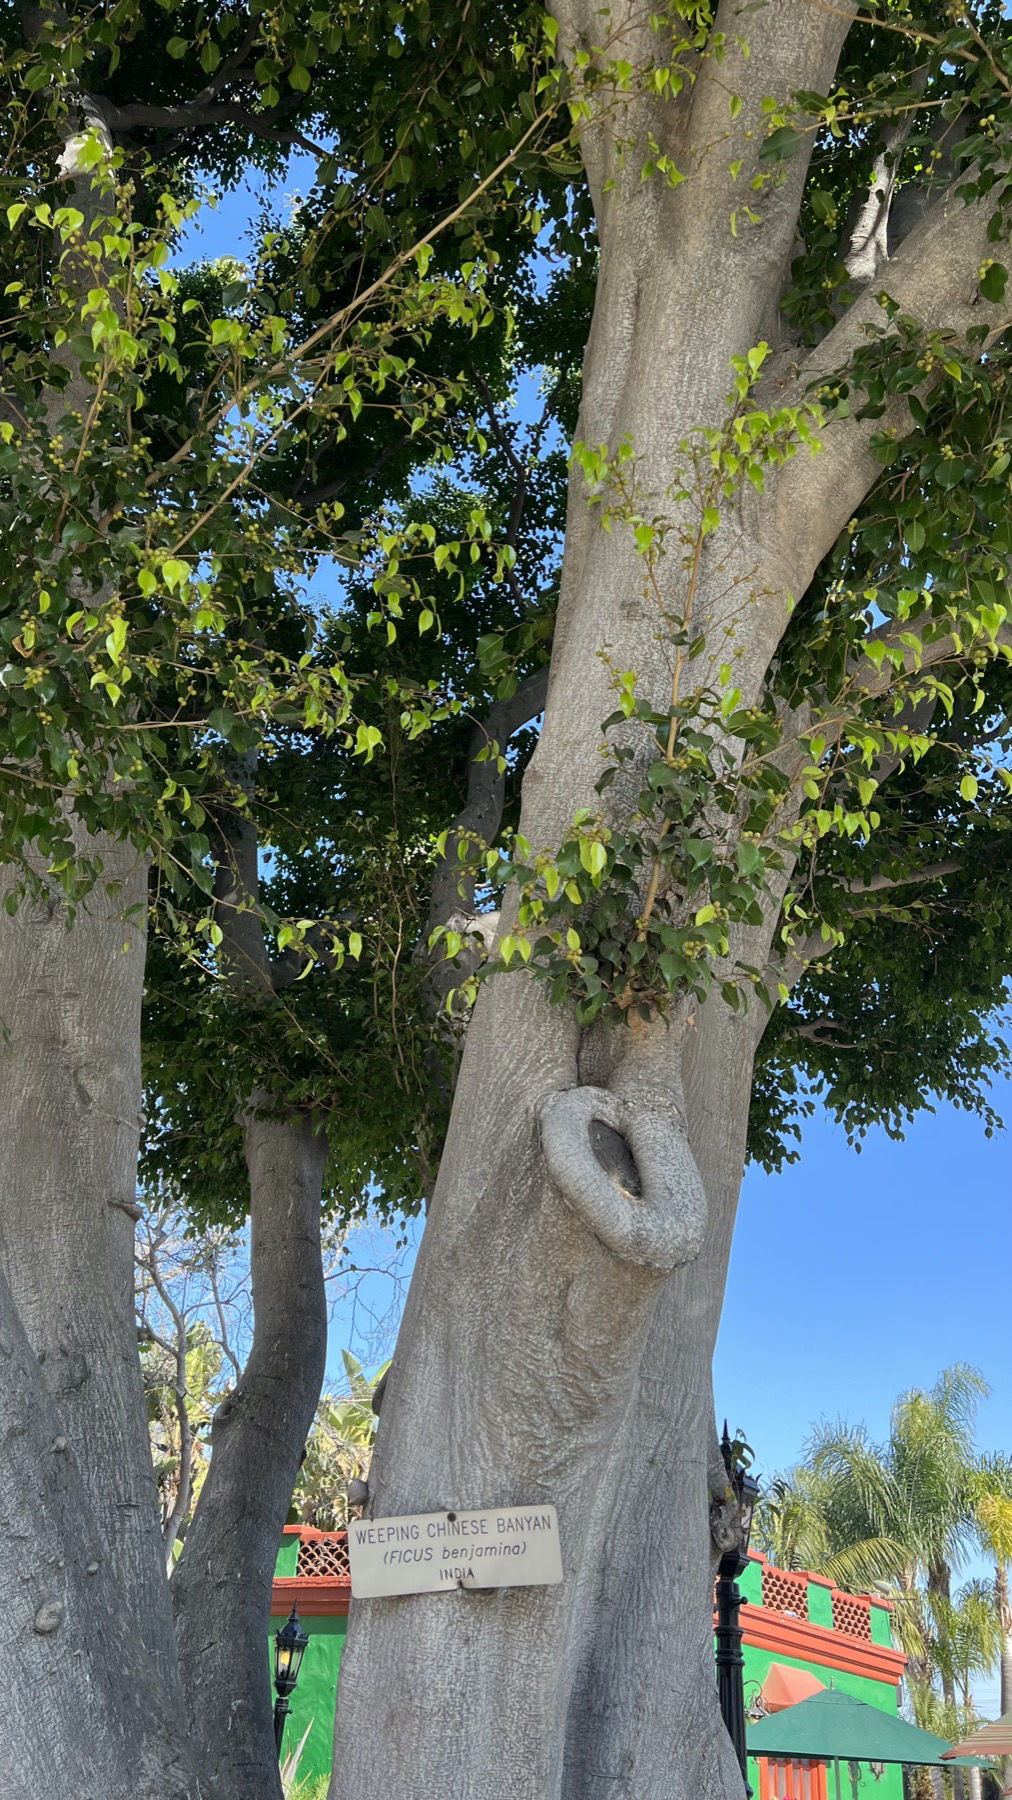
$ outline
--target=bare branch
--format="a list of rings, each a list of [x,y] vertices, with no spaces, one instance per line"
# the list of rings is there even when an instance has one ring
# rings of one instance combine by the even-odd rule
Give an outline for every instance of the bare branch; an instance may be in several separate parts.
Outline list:
[[[873,164],[868,192],[858,206],[850,230],[848,245],[841,259],[853,279],[859,282],[871,281],[889,258],[890,219],[898,184],[902,150],[913,128],[915,113],[907,111],[886,135],[884,144]],[[923,93],[928,72],[925,67],[918,71],[912,83],[915,92]]]
[[[843,891],[858,895],[890,891],[903,887],[931,882],[962,871],[964,865],[961,859],[949,858],[921,868],[908,871],[892,877],[879,872],[864,878],[853,879],[841,885]]]
[[[174,1362],[173,1402],[179,1429],[179,1459],[176,1492],[170,1509],[163,1522],[163,1542],[167,1568],[171,1569],[173,1547],[189,1508],[192,1489],[193,1435],[187,1400],[187,1325],[184,1312],[177,1303],[159,1262],[159,1253],[165,1242],[166,1231],[155,1225],[149,1231],[147,1244],[135,1252],[137,1261],[146,1274],[172,1322],[173,1338],[171,1344],[155,1333],[149,1322],[145,1321],[148,1336],[166,1350]]]
[[[257,755],[254,749],[235,759],[232,771],[240,802],[227,816],[217,821],[220,856],[214,879],[215,919],[223,934],[222,951],[229,978],[238,988],[268,993],[272,991],[271,973],[262,925],[256,909],[259,897],[258,833],[248,809],[254,793]]]
[[[474,911],[474,877],[462,874],[458,847],[471,836],[491,844],[500,826],[506,774],[499,766],[501,753],[517,730],[540,715],[545,706],[548,683],[547,666],[528,677],[508,699],[496,700],[484,721],[476,725],[470,744],[467,797],[447,836],[446,849],[433,877],[428,926],[430,933],[458,910]],[[485,752],[489,752],[482,761],[477,759]]]
[[[185,1345],[182,1358],[183,1375],[174,1388],[174,1402],[179,1429],[179,1477],[173,1504],[163,1526],[163,1539],[167,1570],[171,1571],[173,1550],[181,1528],[189,1510],[192,1492],[193,1464],[193,1434],[189,1415],[185,1382]]]
[[[207,1266],[207,1275],[219,1328],[219,1343],[225,1358],[238,1381],[242,1373],[242,1365],[232,1348],[229,1329],[220,1290],[218,1266],[216,1254],[212,1253]]]

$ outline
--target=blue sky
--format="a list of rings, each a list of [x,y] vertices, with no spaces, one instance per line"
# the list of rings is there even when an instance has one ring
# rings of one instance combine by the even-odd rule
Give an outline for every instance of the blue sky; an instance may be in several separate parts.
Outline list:
[[[912,1386],[930,1386],[945,1365],[960,1360],[979,1368],[993,1389],[980,1411],[980,1442],[990,1448],[1012,1447],[1012,1361],[1009,1340],[1012,1264],[1009,1227],[1012,1169],[1008,1135],[985,1138],[981,1122],[947,1106],[918,1116],[903,1142],[892,1142],[880,1128],[869,1135],[860,1154],[848,1145],[843,1129],[821,1117],[805,1131],[801,1161],[774,1178],[751,1169],[744,1184],[715,1365],[716,1402],[753,1443],[760,1468],[769,1472],[796,1458],[808,1423],[821,1418],[865,1419],[874,1434],[884,1434],[894,1396]],[[1012,1082],[994,1090],[997,1108],[1012,1123]]]
[[[805,1132],[800,1163],[772,1178],[755,1169],[746,1174],[713,1372],[717,1406],[754,1446],[760,1479],[798,1459],[811,1424],[823,1418],[865,1422],[874,1438],[886,1438],[892,1400],[910,1387],[930,1387],[943,1367],[960,1360],[979,1369],[993,1390],[979,1410],[977,1441],[981,1450],[1012,1450],[1012,1232],[1012,1150],[1006,1132],[987,1140],[980,1122],[947,1105],[917,1118],[902,1143],[892,1142],[880,1128],[869,1134],[859,1155],[848,1144],[843,1130],[823,1117],[812,1121]],[[977,1684],[976,1701],[982,1715],[997,1716],[997,1677]],[[994,1089],[996,1110],[1012,1125],[1012,1081]],[[986,1562],[974,1562],[962,1576],[991,1574]]]

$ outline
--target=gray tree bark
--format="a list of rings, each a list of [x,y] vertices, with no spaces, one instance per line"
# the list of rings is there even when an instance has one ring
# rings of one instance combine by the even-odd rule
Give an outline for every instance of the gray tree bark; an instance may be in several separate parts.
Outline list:
[[[562,1587],[423,1595],[354,1603],[338,1694],[332,1800],[710,1800],[740,1800],[742,1778],[718,1713],[713,1671],[711,1510],[725,1486],[715,1438],[710,1366],[742,1167],[753,1058],[766,1015],[756,1002],[743,1017],[720,999],[673,1004],[666,1021],[582,1032],[567,1007],[551,1007],[530,978],[517,974],[483,989],[468,1031],[449,1134],[384,1400],[367,1510],[373,1516],[551,1501],[559,1508],[564,1574]],[[724,417],[730,358],[777,334],[777,307],[795,235],[807,154],[799,150],[761,200],[762,228],[732,236],[727,220],[757,163],[764,94],[828,90],[850,20],[840,11],[775,0],[740,24],[732,4],[717,15],[728,46],[718,81],[703,64],[676,104],[596,88],[582,142],[600,235],[601,263],[577,437],[592,446],[634,446],[637,512],[666,519],[673,548],[647,576],[623,529],[603,534],[574,472],[544,730],[525,779],[521,830],[536,851],[557,847],[578,808],[599,812],[601,722],[613,709],[609,667],[636,670],[638,692],[666,712],[673,680],[663,618],[686,619],[705,644],[690,673],[695,690],[729,660],[746,703],[759,694],[792,606],[877,473],[866,422],[827,428],[820,457],[797,459],[728,509],[728,525],[703,543],[690,583],[677,534],[692,515],[671,498],[681,441]],[[923,323],[968,327],[987,216],[960,203],[935,207],[889,266],[887,288]],[[563,54],[608,40],[609,55],[640,68],[660,52],[641,9],[621,0],[603,14],[590,0],[556,0]],[[811,359],[778,357],[769,385],[773,405],[801,401],[816,370],[840,367],[876,308],[863,297]],[[780,897],[773,893],[763,926],[738,934],[727,960],[766,965]],[[690,177],[673,189],[640,176],[653,139]],[[608,816],[622,817],[623,777],[608,790]],[[728,124],[728,90],[743,97],[737,124]]]
[[[304,1114],[272,1115],[270,1094],[253,1093],[243,1122],[250,1197],[253,1340],[243,1374],[212,1420],[212,1461],[171,1582],[177,1637],[191,1725],[221,1800],[266,1800],[281,1793],[272,1723],[271,1691],[266,1646],[277,1549],[322,1384],[326,1357],[326,1306],[321,1247],[321,1204],[327,1145],[323,1118]],[[255,821],[242,803],[221,824],[216,913],[223,932],[223,964],[238,1005],[264,1006],[260,1028],[269,1031],[273,973],[256,905],[258,894],[258,843]],[[256,758],[251,752],[237,765],[237,791],[247,802],[254,793]]]
[[[0,1612],[4,1621],[0,1658],[5,1697],[3,1792],[7,1800],[37,1800],[38,1794],[74,1796],[74,1800],[197,1800],[201,1790],[180,1751],[183,1733],[143,1637],[126,1606],[116,1562],[90,1508],[78,1460],[12,1302],[6,1280],[0,1272],[0,1534]]]
[[[323,1378],[326,1349],[326,1311],[320,1240],[321,1191],[326,1153],[326,1137],[312,1118],[269,1118],[251,1110],[245,1124],[251,1200],[251,1273],[255,1325],[252,1347],[240,1381],[218,1410],[212,1425],[212,1458],[171,1584],[180,1657],[192,1730],[218,1800],[247,1800],[280,1794],[267,1649],[272,1581],[279,1541]]]
[[[87,837],[77,828],[78,848],[103,859],[104,876],[80,909],[72,932],[60,900],[26,900],[14,918],[0,911],[0,1105],[6,1148],[0,1163],[0,1528],[6,1543],[0,1677],[13,1701],[13,1718],[5,1739],[5,1792],[27,1799],[43,1792],[115,1800],[146,1796],[193,1800],[200,1790],[186,1760],[181,1697],[133,1320],[132,1244],[141,1095],[139,1036],[146,908],[146,870],[131,847]],[[5,871],[0,886],[10,892],[14,876]]]

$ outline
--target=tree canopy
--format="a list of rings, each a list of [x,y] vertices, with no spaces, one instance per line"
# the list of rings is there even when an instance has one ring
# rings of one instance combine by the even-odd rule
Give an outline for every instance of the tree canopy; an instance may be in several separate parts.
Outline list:
[[[142,1041],[145,1185],[179,1198],[196,1233],[251,1215],[256,1323],[247,1369],[216,1414],[210,1470],[175,1581],[177,1652],[147,1549],[122,1555],[128,1618],[158,1618],[166,1718],[186,1685],[193,1733],[212,1744],[217,1681],[243,1688],[256,1780],[217,1738],[206,1753],[221,1785],[274,1781],[257,1667],[256,1619],[323,1367],[318,1215],[401,1214],[436,1196],[370,1482],[371,1506],[459,1503],[445,1415],[471,1447],[474,1492],[553,1486],[578,1558],[665,1468],[668,1497],[641,1496],[630,1546],[672,1507],[696,1523],[721,1504],[706,1369],[745,1144],[769,1168],[793,1153],[800,1117],[821,1101],[857,1136],[943,1097],[994,1123],[987,1080],[1010,1062],[998,1022],[1009,970],[1010,673],[1007,233],[1010,35],[1001,8],[873,5],[845,13],[788,0],[757,7],[418,0],[323,6],[104,3],[0,10],[6,153],[0,168],[0,685],[1,994],[12,1140],[35,1173],[0,1186],[0,1325],[8,1302],[55,1418],[81,1447],[97,1426],[100,1390],[51,1373],[134,1328],[105,1238],[109,1200],[128,1219]],[[599,1573],[531,1635],[531,1746],[471,1745],[502,1783],[590,1800],[631,1724],[615,1712],[639,1629],[583,1651],[571,1701],[549,1682]],[[297,151],[304,195],[286,210],[268,185],[250,248],[194,262],[186,233],[207,189],[281,177]],[[456,1663],[445,1606],[427,1644],[432,1739],[421,1764],[435,1792]],[[220,1564],[217,1672],[201,1694],[193,1667],[202,1567]],[[144,1435],[139,1376],[114,1357],[112,1414]],[[701,1535],[668,1582],[679,1632],[703,1642],[681,1569],[706,1563]],[[86,1501],[119,1545],[115,1498],[82,1447]],[[349,1784],[362,1772],[364,1676],[348,1684]],[[712,1733],[702,1727],[686,1789],[725,1781]],[[475,1666],[491,1696],[510,1628],[497,1613]],[[419,1646],[407,1635],[382,1705],[389,1725]],[[376,1672],[389,1626],[371,1614],[355,1668]],[[40,1126],[37,1096],[73,1042],[76,1060]],[[50,1194],[45,1258],[28,1223],[34,1183]],[[681,1393],[680,1433],[658,1407],[654,1367]],[[665,1759],[656,1739],[637,1800],[653,1796]],[[665,1716],[705,1716],[705,1701],[668,1695]],[[367,1777],[398,1800],[386,1750]],[[551,1451],[542,1432],[546,1391],[560,1395]],[[95,1780],[123,1792],[111,1747]],[[150,919],[142,1039],[139,962]]]

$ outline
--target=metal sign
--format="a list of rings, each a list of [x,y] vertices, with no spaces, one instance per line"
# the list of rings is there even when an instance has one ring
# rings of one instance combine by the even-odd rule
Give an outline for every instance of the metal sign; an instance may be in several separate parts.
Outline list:
[[[353,1597],[362,1599],[416,1593],[534,1585],[554,1585],[563,1581],[557,1515],[551,1504],[462,1512],[453,1511],[349,1522],[348,1535]]]

